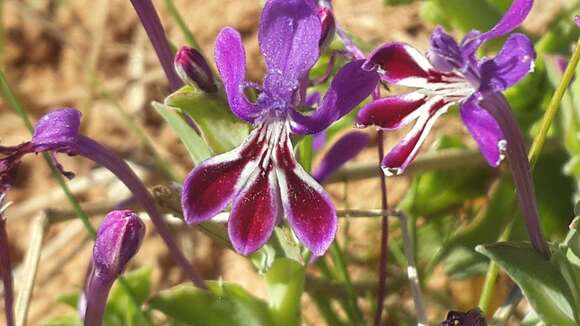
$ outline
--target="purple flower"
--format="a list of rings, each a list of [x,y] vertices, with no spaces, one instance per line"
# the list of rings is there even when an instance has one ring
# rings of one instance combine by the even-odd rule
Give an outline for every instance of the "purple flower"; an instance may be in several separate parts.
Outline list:
[[[323,5],[317,9],[317,13],[319,18],[321,22],[321,33],[319,41],[319,46],[321,50],[326,49],[330,44],[334,38],[336,31],[336,23],[334,15],[331,8]]]
[[[254,124],[255,128],[242,145],[232,151],[210,158],[192,170],[185,180],[182,198],[182,205],[186,222],[191,223],[200,223],[210,219],[232,202],[232,209],[228,224],[230,240],[237,251],[246,255],[260,248],[268,239],[283,213],[300,241],[316,255],[322,255],[334,239],[337,227],[335,208],[328,195],[320,185],[296,162],[289,133],[312,134],[322,131],[333,122],[349,112],[372,92],[378,81],[378,74],[360,69],[362,60],[347,64],[336,75],[320,105],[311,115],[303,115],[296,108],[305,104],[309,70],[319,58],[319,42],[321,34],[321,22],[317,14],[317,8],[311,0],[271,0],[266,2],[260,21],[259,44],[268,68],[262,85],[245,81],[245,53],[240,34],[232,28],[224,28],[217,37],[215,48],[215,57],[231,110],[241,119]],[[245,88],[253,88],[259,93],[256,102],[249,101],[244,94]]]
[[[326,180],[343,165],[361,152],[370,142],[370,138],[366,133],[354,131],[355,132],[350,132],[341,137],[326,153],[317,167],[313,172],[312,175],[317,181],[322,183]]]
[[[130,259],[134,257],[141,245],[145,232],[145,226],[138,216],[130,210],[117,210],[111,212],[106,216],[98,230],[93,249],[93,256],[90,275],[87,281],[86,291],[84,295],[85,302],[81,301],[81,313],[86,325],[101,325],[108,295],[114,282],[122,273]]]
[[[486,326],[487,322],[481,310],[477,309],[468,310],[467,312],[451,311],[447,314],[446,320],[441,323],[440,326]]]
[[[211,69],[202,54],[194,48],[183,46],[176,54],[174,60],[174,66],[177,73],[184,82],[191,85],[196,85],[202,90],[207,93],[216,93],[218,89],[215,83]]]
[[[480,46],[489,40],[509,33],[519,26],[529,13],[533,4],[533,0],[514,0],[510,8],[498,23],[487,32],[471,31],[459,44],[440,27],[436,28],[431,37],[431,46],[425,58],[416,49],[405,43],[387,43],[373,51],[363,66],[366,69],[378,69],[385,81],[398,85],[417,88],[414,92],[402,95],[385,97],[369,104],[360,111],[357,118],[357,124],[362,127],[373,125],[389,130],[400,128],[416,120],[415,125],[403,140],[385,156],[382,163],[386,175],[400,174],[413,160],[437,118],[447,111],[450,106],[459,103],[461,116],[468,130],[479,145],[480,151],[491,166],[498,166],[504,157],[505,138],[495,118],[479,105],[483,99],[505,90],[519,81],[533,70],[536,55],[531,42],[525,35],[517,33],[510,34],[503,47],[494,58],[476,58],[476,52]]]
[[[173,257],[194,284],[201,288],[205,287],[204,281],[198,277],[193,268],[178,247],[156,206],[152,197],[141,181],[124,161],[93,140],[80,134],[79,130],[81,114],[77,110],[70,108],[63,108],[51,112],[42,117],[37,123],[31,140],[13,147],[0,147],[0,192],[5,192],[11,187],[22,157],[27,154],[43,152],[48,152],[51,156],[55,165],[66,176],[71,177],[73,173],[65,172],[55,158],[55,153],[64,153],[70,155],[79,155],[87,158],[105,167],[123,182],[150,217],[160,235],[163,239]]]
[[[580,15],[576,15],[575,18],[575,22],[578,28],[579,26],[580,28]]]

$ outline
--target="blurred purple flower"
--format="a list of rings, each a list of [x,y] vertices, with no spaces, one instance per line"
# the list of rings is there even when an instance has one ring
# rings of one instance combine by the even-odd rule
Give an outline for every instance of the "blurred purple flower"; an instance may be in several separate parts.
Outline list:
[[[97,326],[101,325],[108,295],[115,280],[121,275],[130,259],[135,256],[141,245],[145,232],[145,226],[138,216],[130,210],[117,210],[111,212],[106,216],[98,230],[93,249],[93,255],[90,273],[84,295],[85,302],[81,304],[86,310],[80,312],[87,326]]]
[[[228,232],[234,248],[240,253],[246,255],[260,248],[269,238],[283,211],[299,240],[315,254],[320,255],[325,252],[334,238],[337,227],[335,208],[328,195],[320,185],[296,162],[289,133],[312,134],[322,131],[333,122],[349,112],[372,92],[378,81],[378,74],[360,69],[362,60],[347,64],[336,75],[321,103],[312,115],[307,116],[294,109],[305,104],[309,70],[319,58],[319,42],[321,34],[321,22],[317,14],[317,8],[312,0],[271,0],[266,2],[260,21],[259,38],[260,49],[266,61],[267,71],[262,86],[245,81],[245,53],[240,34],[232,28],[224,28],[217,37],[215,48],[215,57],[231,110],[241,119],[254,124],[255,128],[242,145],[227,153],[210,158],[192,170],[185,180],[182,198],[182,205],[186,222],[191,223],[200,223],[210,219],[232,202],[232,210],[228,224]],[[243,93],[247,87],[257,90],[258,96],[256,102],[250,102]]]
[[[575,18],[575,22],[578,27],[580,27],[580,15],[576,15]]]
[[[344,164],[355,157],[359,153],[369,144],[370,138],[366,133],[355,131],[354,132],[350,132],[341,137],[328,151],[312,174],[312,175],[318,182],[322,183],[325,181]]]
[[[533,0],[514,0],[510,8],[498,23],[487,32],[472,31],[459,43],[440,27],[436,28],[431,37],[431,45],[426,58],[410,45],[402,43],[387,43],[373,51],[363,66],[366,69],[378,69],[385,81],[398,85],[417,88],[413,93],[386,97],[372,102],[360,111],[357,118],[357,124],[361,127],[373,125],[390,130],[400,128],[415,120],[417,121],[407,136],[384,157],[382,165],[386,175],[400,174],[411,163],[434,123],[452,105],[459,104],[461,116],[468,130],[479,145],[480,151],[491,166],[498,166],[504,157],[505,138],[496,120],[479,104],[484,98],[503,91],[515,84],[533,70],[536,55],[532,43],[525,35],[517,33],[510,34],[503,47],[495,57],[479,59],[475,56],[478,48],[488,40],[506,35],[518,27],[527,16],[533,4]]]
[[[55,164],[65,176],[72,177],[71,173],[63,171],[54,154],[61,153],[72,155],[81,155],[105,167],[123,182],[150,217],[160,235],[163,239],[176,262],[183,270],[193,283],[202,288],[206,287],[203,280],[199,278],[188,261],[179,249],[156,206],[152,197],[141,181],[124,161],[93,140],[79,133],[81,113],[73,108],[63,108],[51,112],[45,115],[38,121],[31,140],[22,144],[11,147],[0,147],[0,192],[5,192],[11,187],[21,159],[24,155],[33,153],[48,152],[51,156]]]
[[[179,76],[185,83],[199,87],[203,91],[207,93],[215,93],[218,91],[211,69],[202,54],[194,48],[183,46],[176,54],[174,60],[174,66],[176,71]]]

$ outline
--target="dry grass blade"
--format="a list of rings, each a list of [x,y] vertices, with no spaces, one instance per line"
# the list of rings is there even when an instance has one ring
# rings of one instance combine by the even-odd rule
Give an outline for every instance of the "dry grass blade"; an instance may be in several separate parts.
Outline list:
[[[20,281],[15,283],[19,285],[19,287],[15,306],[16,326],[22,326],[26,325],[27,315],[30,301],[38,269],[41,252],[42,243],[44,238],[48,220],[45,213],[43,212],[35,218],[30,228],[30,232],[29,247],[27,251],[24,263],[24,273]]]

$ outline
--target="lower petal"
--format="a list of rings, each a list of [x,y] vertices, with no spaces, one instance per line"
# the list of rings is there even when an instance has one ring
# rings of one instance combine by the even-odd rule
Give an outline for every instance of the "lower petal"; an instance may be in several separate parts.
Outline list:
[[[203,162],[192,170],[185,180],[182,195],[182,206],[186,223],[202,223],[211,218],[224,209],[229,203],[237,191],[244,185],[247,178],[253,171],[257,165],[256,161],[260,153],[264,151],[264,140],[259,138],[262,128],[254,130],[241,146],[229,152],[211,158]]]
[[[479,106],[475,100],[468,100],[461,106],[460,111],[461,116],[468,130],[476,142],[478,143],[480,151],[487,161],[490,166],[496,167],[500,164],[504,157],[504,150],[506,143],[505,138],[496,120],[484,109]]]
[[[314,180],[295,160],[290,140],[286,140],[278,146],[276,156],[277,174],[283,207],[291,227],[300,241],[317,256],[324,254],[334,239],[337,228],[337,218],[335,208],[329,196],[319,183]]]
[[[256,170],[255,173],[237,195],[233,203],[232,210],[228,224],[228,229],[229,237],[235,250],[243,255],[247,255],[262,247],[268,240],[277,222],[280,212],[279,202],[280,198],[277,189],[276,176],[271,163],[267,170]]]
[[[411,130],[383,159],[382,164],[382,168],[385,175],[388,176],[398,175],[404,172],[406,168],[415,158],[420,148],[438,117],[447,111],[448,107],[452,105],[452,103],[447,103],[440,100],[429,112],[422,115]]]

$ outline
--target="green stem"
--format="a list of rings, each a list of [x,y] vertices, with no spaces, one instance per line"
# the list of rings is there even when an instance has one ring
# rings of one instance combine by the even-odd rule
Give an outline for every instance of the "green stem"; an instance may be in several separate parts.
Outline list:
[[[488,268],[478,306],[483,312],[487,312],[489,308],[493,294],[493,292],[499,271],[499,266],[495,262],[491,261]],[[507,241],[512,231],[515,220],[513,217],[512,220],[504,230],[500,236],[499,241]],[[513,212],[516,209],[512,209]]]
[[[363,320],[362,313],[357,303],[357,299],[347,267],[342,250],[336,239],[335,239],[330,248],[331,253],[335,266],[337,269],[338,279],[344,282],[347,291],[349,295],[347,304],[349,308],[349,317],[358,324],[362,324]]]
[[[182,32],[189,45],[201,52],[201,49],[193,34],[192,34],[173,2],[173,0],[165,0],[166,7]]]
[[[533,169],[544,146],[546,136],[554,119],[560,105],[562,99],[573,77],[580,58],[580,39],[577,43],[575,50],[563,74],[562,79],[549,103],[547,110],[544,114],[540,130],[536,136],[529,151],[529,155],[528,156],[531,168]]]
[[[43,157],[45,161],[50,168],[53,176],[65,194],[65,195],[76,214],[82,222],[89,235],[93,238],[95,238],[96,232],[94,228],[91,224],[88,216],[84,211],[66,183],[63,177],[53,163],[48,154],[43,153]],[[0,91],[3,98],[14,111],[18,114],[28,130],[29,130],[32,135],[34,128],[31,121],[10,87],[8,82],[3,72],[0,70]]]
[[[312,168],[313,152],[313,140],[312,136],[304,136],[304,137],[298,146],[300,155],[299,154],[300,162],[305,171],[310,173]]]
[[[540,130],[534,139],[528,154],[528,159],[530,163],[530,168],[533,169],[538,160],[540,154],[544,146],[546,137],[551,125],[560,106],[560,103],[573,77],[577,65],[580,60],[580,42],[579,40],[569,63],[566,68],[561,81],[556,89],[544,114]],[[479,307],[482,311],[487,312],[492,297],[495,284],[499,271],[499,267],[494,262],[490,262],[484,283],[479,303]],[[505,241],[509,239],[515,219],[513,212],[511,221],[501,235],[498,241]]]

